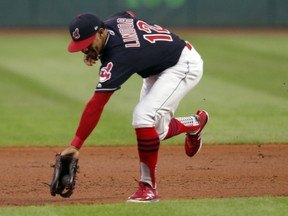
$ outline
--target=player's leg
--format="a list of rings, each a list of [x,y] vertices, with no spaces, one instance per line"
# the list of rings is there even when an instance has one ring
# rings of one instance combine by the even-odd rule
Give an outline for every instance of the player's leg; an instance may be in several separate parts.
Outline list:
[[[162,112],[161,118],[157,122],[157,130],[160,137],[160,140],[169,138],[177,135],[182,133],[186,133],[185,140],[185,151],[188,156],[191,157],[198,153],[202,145],[202,141],[201,132],[205,126],[208,121],[209,117],[207,112],[203,110],[198,110],[196,114],[185,117],[174,118],[170,113],[166,112],[167,107],[171,107],[171,110],[175,110],[175,102],[180,102],[187,92],[185,91],[187,90],[189,91],[195,87],[199,81],[196,77],[201,78],[202,74],[203,66],[199,60],[199,55],[195,49],[194,49],[185,52],[185,49],[179,61],[180,62],[187,57],[194,60],[189,62],[188,67],[190,76],[187,76],[181,83],[181,87],[177,88],[170,99],[166,103],[166,107],[163,111],[163,107],[159,110],[160,114]],[[176,68],[171,68],[163,74],[165,76],[170,73],[178,73],[178,65],[177,63]],[[190,79],[191,75],[194,78]],[[173,70],[170,69],[177,69]]]
[[[156,125],[157,131],[161,140],[167,139],[182,133],[192,132],[195,133],[201,129],[201,124],[198,114],[175,118],[174,114],[179,104],[184,97],[198,84],[202,77],[203,71],[203,62],[200,56],[194,48],[191,50],[185,48],[178,63],[173,67],[168,69],[161,74],[161,79],[158,80],[163,83],[167,83],[166,92],[168,88],[171,95],[167,99],[163,105],[158,109],[156,117]],[[175,83],[177,83],[170,78],[173,77],[177,77],[179,82],[176,86]],[[163,85],[157,81],[154,86]]]
[[[156,202],[159,200],[158,195],[156,188],[155,177],[155,169],[158,158],[158,153],[160,141],[158,134],[154,126],[149,124],[149,127],[141,127],[135,128],[136,138],[137,136],[138,151],[140,162],[140,176],[139,187],[137,191],[128,198],[127,202]],[[156,81],[158,77],[156,74],[155,76],[151,76],[147,78],[143,79],[143,82],[140,94],[140,101],[145,98],[145,97],[153,86]]]
[[[182,133],[186,133],[185,142],[185,151],[188,156],[191,157],[198,153],[202,145],[202,141],[201,132],[205,126],[208,121],[209,117],[207,112],[203,110],[198,110],[196,114],[185,117],[174,118],[170,113],[166,112],[167,107],[171,107],[171,111],[174,110],[173,115],[175,111],[175,106],[176,102],[180,102],[187,92],[185,91],[187,90],[189,91],[195,87],[199,81],[196,77],[201,78],[202,74],[203,66],[199,60],[199,55],[195,49],[189,50],[187,53],[187,48],[185,53],[185,49],[178,63],[187,57],[193,60],[188,63],[189,73],[193,77],[192,81],[188,76],[184,79],[179,88],[175,89],[175,91],[171,97],[166,103],[166,109],[161,108],[158,113],[162,113],[161,117],[157,123],[157,130],[160,137],[160,140],[169,138],[177,135]],[[170,73],[174,73],[177,74],[179,64],[176,65],[177,68],[170,68],[162,75],[165,76]]]
[[[153,194],[150,190],[154,190],[154,199],[152,200],[159,199],[156,191],[155,170],[157,162],[160,139],[164,139],[168,131],[170,121],[181,100],[199,81],[201,79],[203,62],[196,51],[193,55],[189,54],[188,50],[185,50],[180,59],[177,65],[150,79],[145,79],[141,93],[141,100],[134,109],[133,118],[133,125],[136,132],[140,162],[140,167],[141,177],[140,182],[144,182],[151,186],[149,193]],[[140,185],[139,190],[129,198],[129,201],[136,200],[143,195],[142,199],[148,194],[144,193]]]

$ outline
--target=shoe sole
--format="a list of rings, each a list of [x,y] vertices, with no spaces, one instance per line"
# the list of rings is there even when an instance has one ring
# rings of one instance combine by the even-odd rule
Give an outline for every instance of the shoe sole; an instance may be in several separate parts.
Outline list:
[[[127,200],[127,202],[134,203],[152,203],[159,202],[160,199],[156,198],[158,199],[148,200],[144,200],[146,201],[141,200],[137,200],[131,199],[132,200]]]
[[[200,134],[201,133],[203,129],[206,125],[209,120],[209,115],[207,111],[203,110],[200,111],[205,112],[206,116],[206,120],[204,124],[204,127],[202,128],[201,129],[198,133]],[[201,141],[198,149],[196,153],[191,156],[186,153],[187,156],[189,157],[193,157],[197,154],[198,154],[202,147],[202,139],[201,137]]]
[[[206,125],[209,120],[209,115],[207,111],[203,110],[200,111],[205,112],[206,116],[206,120],[204,124],[204,126],[199,133],[201,132]]]

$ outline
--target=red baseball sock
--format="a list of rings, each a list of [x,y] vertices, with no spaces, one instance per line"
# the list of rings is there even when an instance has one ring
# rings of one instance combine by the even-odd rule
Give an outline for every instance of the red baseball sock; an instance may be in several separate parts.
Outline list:
[[[150,128],[137,128],[135,129],[137,138],[138,146],[138,150],[140,161],[141,182],[142,181],[148,183],[149,183],[154,189],[156,185],[155,180],[155,171],[158,158],[158,152],[160,144],[160,142],[158,134],[154,126]]]
[[[175,118],[171,119],[169,126],[168,132],[165,138],[163,139],[167,139],[169,138],[185,132],[188,133],[186,132],[196,131],[200,129],[200,126],[198,122],[194,123],[193,125],[193,122],[190,126],[186,125],[186,126],[179,120]]]

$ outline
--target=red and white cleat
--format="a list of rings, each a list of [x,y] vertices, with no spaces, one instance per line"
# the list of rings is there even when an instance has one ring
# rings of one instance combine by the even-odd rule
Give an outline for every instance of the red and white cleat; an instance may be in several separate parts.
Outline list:
[[[202,140],[201,133],[202,131],[209,119],[209,116],[207,112],[203,110],[198,110],[195,117],[197,118],[200,124],[200,128],[198,131],[194,132],[187,133],[185,139],[185,151],[187,155],[187,156],[192,157],[197,154],[200,150],[202,146]]]
[[[144,203],[148,203],[157,202],[159,201],[159,197],[156,189],[153,188],[148,184],[144,182],[139,182],[139,186],[137,190],[134,194],[129,197],[128,196],[127,202]]]

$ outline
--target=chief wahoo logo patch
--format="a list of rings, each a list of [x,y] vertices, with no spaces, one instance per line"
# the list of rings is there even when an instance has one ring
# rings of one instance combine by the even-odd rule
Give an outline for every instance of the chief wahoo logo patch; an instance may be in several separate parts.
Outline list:
[[[110,79],[111,77],[111,71],[113,67],[113,63],[111,62],[109,62],[106,67],[102,67],[100,71],[99,82],[102,83]]]
[[[76,28],[73,33],[72,36],[75,40],[79,39],[80,37],[79,29],[77,28]]]

